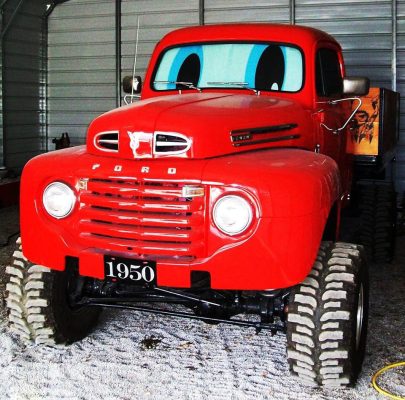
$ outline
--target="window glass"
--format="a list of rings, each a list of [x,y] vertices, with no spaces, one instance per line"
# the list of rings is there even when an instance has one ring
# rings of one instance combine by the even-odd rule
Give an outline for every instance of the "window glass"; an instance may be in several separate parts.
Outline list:
[[[298,92],[303,86],[303,59],[301,51],[295,47],[277,44],[233,43],[212,43],[208,44],[175,47],[167,50],[160,59],[152,85],[155,90],[164,90],[185,89],[184,83],[189,83],[200,88],[219,87],[236,88],[245,87],[260,90],[291,92]]]
[[[317,53],[316,62],[316,88],[318,95],[322,96],[329,97],[341,94],[343,90],[343,80],[341,74],[340,65],[337,53],[331,49],[324,48],[319,50]]]

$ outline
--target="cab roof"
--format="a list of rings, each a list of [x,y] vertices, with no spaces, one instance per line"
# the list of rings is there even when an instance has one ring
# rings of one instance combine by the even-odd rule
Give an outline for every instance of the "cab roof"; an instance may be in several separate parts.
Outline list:
[[[304,47],[319,41],[328,41],[340,46],[332,36],[320,30],[313,28],[296,25],[257,23],[246,23],[242,24],[224,24],[190,27],[178,29],[169,33],[161,40],[160,45],[165,47],[180,43],[187,43],[211,41],[257,41],[273,41],[283,43],[289,43]]]

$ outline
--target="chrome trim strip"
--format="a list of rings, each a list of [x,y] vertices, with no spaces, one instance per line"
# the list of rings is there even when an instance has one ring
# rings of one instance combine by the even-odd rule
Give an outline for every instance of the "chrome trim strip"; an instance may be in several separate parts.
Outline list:
[[[281,141],[292,140],[300,138],[301,135],[298,134],[294,135],[290,135],[286,136],[274,137],[266,139],[257,140],[253,141],[248,141],[237,143],[233,143],[234,148],[235,147],[239,147],[244,146],[261,144],[275,142]]]
[[[231,131],[231,135],[239,135],[244,133],[249,134],[263,134],[281,131],[295,129],[298,125],[295,123],[288,123],[284,124],[269,126],[262,127],[248,128],[233,130]]]

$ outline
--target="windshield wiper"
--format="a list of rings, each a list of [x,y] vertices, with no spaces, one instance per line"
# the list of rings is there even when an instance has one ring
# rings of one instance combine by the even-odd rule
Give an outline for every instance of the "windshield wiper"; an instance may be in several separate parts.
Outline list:
[[[208,82],[206,83],[210,85],[221,86],[238,86],[238,87],[253,91],[256,95],[260,95],[260,91],[254,88],[249,87],[247,82],[234,82],[230,81],[226,82],[219,81],[217,82]]]
[[[202,91],[199,87],[195,86],[192,82],[174,81],[154,81],[154,84],[172,84],[181,85],[188,88],[197,90],[198,92],[202,92]]]

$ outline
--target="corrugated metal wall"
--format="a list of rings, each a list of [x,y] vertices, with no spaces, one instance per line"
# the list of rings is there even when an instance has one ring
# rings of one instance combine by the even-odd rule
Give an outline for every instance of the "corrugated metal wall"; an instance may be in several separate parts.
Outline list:
[[[347,68],[347,75],[358,76],[369,76],[372,86],[390,88],[396,87],[392,69],[392,62],[395,52],[395,44],[394,37],[395,31],[393,1],[389,0],[358,1],[348,0],[342,0],[326,3],[320,0],[298,0],[296,7],[296,23],[315,27],[326,31],[333,35],[341,44],[344,50],[344,55]],[[405,189],[405,159],[402,155],[405,148],[400,146],[398,152],[399,156],[395,168],[397,190],[402,193]],[[405,144],[405,130],[400,137],[400,143]],[[396,90],[405,94],[404,88],[399,85]],[[405,45],[404,36],[399,40]],[[405,69],[401,73],[404,78]],[[405,124],[400,124],[404,129]]]
[[[204,20],[206,24],[220,23],[225,22],[270,22],[290,23],[290,0],[259,0],[247,2],[243,0],[205,0]]]
[[[332,1],[328,2],[317,0],[298,0],[296,6],[296,23],[315,27],[326,31],[334,36],[342,45],[347,66],[347,75],[369,76],[374,86],[382,86],[391,88],[391,72],[392,38],[391,16],[392,0],[359,1],[347,0]]]
[[[111,0],[71,0],[56,7],[49,19],[48,48],[48,129],[49,141],[56,137],[60,137],[63,132],[68,132],[73,144],[83,143],[86,128],[93,118],[105,111],[115,107],[115,2]],[[54,148],[51,142],[49,148]]]
[[[5,138],[5,162],[9,169],[20,170],[27,160],[44,151],[44,94],[42,86],[44,61],[42,55],[44,37],[42,35],[42,16],[45,11],[45,6],[42,0],[31,0],[23,3],[5,36],[3,44],[3,74],[2,78],[3,110],[3,130]],[[9,1],[6,5],[4,11],[4,25],[6,25],[18,3],[17,1]]]
[[[0,40],[0,168],[4,169],[4,157],[3,136],[3,42],[4,41]],[[3,20],[3,16],[1,13],[0,18],[0,32],[2,32],[4,27]]]
[[[56,7],[49,20],[48,53],[49,94],[48,103],[49,140],[60,135],[64,132],[68,132],[73,144],[83,143],[87,126],[94,117],[105,111],[115,107],[116,103],[115,94],[116,87],[115,82],[115,1],[111,0],[98,1],[90,0],[72,0]],[[198,0],[177,0],[168,2],[143,0],[123,0],[122,8],[122,76],[132,74],[137,21],[139,15],[140,21],[137,73],[143,75],[156,42],[167,32],[181,26],[199,24]]]
[[[135,44],[137,21],[139,16],[140,23],[137,65],[137,74],[144,75],[151,54],[156,44],[166,33],[177,28],[187,26],[198,25],[199,21],[199,0],[175,0],[169,1],[147,0],[124,0],[122,3],[122,76],[128,75],[132,75],[135,49]]]
[[[401,193],[405,193],[405,0],[398,0],[397,5],[397,40],[398,40],[396,48],[397,48],[397,85],[396,90],[401,93],[401,107],[400,130],[400,136],[399,145],[397,153],[397,167],[396,171],[397,175],[396,179],[397,183],[397,190]]]
[[[343,45],[348,75],[369,75],[373,85],[391,88],[394,84],[392,66],[394,35],[396,25],[391,22],[395,3],[391,0],[336,0],[328,2],[324,0],[253,0],[247,3],[241,0],[176,0],[172,1],[144,0],[122,0],[122,75],[131,74],[132,68],[137,15],[141,17],[141,24],[137,73],[143,75],[155,43],[168,31],[177,27],[197,24],[201,18],[198,5],[204,4],[202,18],[206,24],[244,21],[293,22],[300,24],[317,27],[334,35]],[[115,106],[114,1],[71,0],[56,8],[50,19],[49,50],[49,72],[50,90],[49,107],[50,137],[55,136],[66,130],[79,142],[84,140],[85,128],[94,115]],[[397,91],[405,92],[405,0],[397,0],[398,14],[397,24],[398,84]],[[405,187],[405,133],[402,129],[397,167],[397,179],[401,192]],[[405,127],[405,108],[401,115],[401,127]]]
[[[331,34],[342,44],[348,75],[368,76],[371,80],[373,86],[390,88],[394,88],[402,94],[402,108],[400,122],[401,127],[396,168],[396,176],[397,190],[401,193],[405,191],[405,60],[405,0],[335,0],[331,1],[319,0],[296,0],[291,10],[291,1],[285,0],[269,1],[271,0],[251,1],[248,6],[241,0],[205,0],[205,23],[248,21],[250,22],[259,21],[294,22],[298,24],[310,26],[324,30]],[[397,81],[393,76],[392,61],[397,49]],[[396,27],[392,17],[395,13],[395,3],[397,8],[397,15],[396,24],[398,28],[398,34],[394,36]]]

